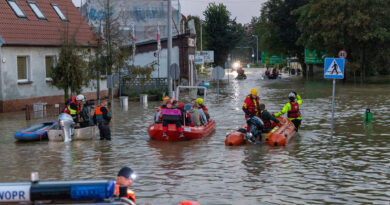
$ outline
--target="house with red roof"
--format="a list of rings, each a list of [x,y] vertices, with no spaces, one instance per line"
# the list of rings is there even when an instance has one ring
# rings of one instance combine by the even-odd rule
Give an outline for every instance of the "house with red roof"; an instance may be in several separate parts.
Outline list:
[[[58,58],[60,49],[66,36],[85,48],[93,48],[96,44],[96,37],[90,27],[84,20],[78,9],[74,6],[71,0],[0,0],[0,112],[5,112],[21,110],[28,104],[39,102],[45,102],[49,104],[59,103],[63,103],[63,91],[51,85],[50,72],[51,67],[55,64]],[[95,92],[94,88],[85,88],[82,93],[91,98]],[[107,95],[107,87],[101,86],[103,91],[102,95]]]

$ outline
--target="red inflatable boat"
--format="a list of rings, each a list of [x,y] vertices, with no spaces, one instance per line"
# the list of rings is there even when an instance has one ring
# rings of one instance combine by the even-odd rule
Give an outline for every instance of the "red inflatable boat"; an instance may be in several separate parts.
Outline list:
[[[163,136],[163,131],[162,123],[160,124],[154,124],[156,123],[151,124],[148,128],[148,133],[151,139],[166,141],[172,141],[187,140],[203,138],[203,137],[210,136],[215,130],[216,123],[214,120],[210,120],[206,125],[196,127],[184,126],[184,137],[180,138],[179,135],[180,135],[177,129],[175,124],[169,124],[168,127],[167,136],[165,139]]]
[[[269,145],[272,146],[285,146],[287,142],[289,142],[296,132],[295,131],[295,127],[293,123],[288,119],[286,118],[278,117],[279,121],[280,119],[281,126],[279,127],[274,124],[274,128],[268,133],[265,135],[264,139],[264,143]],[[246,144],[246,140],[244,138],[246,134],[246,132],[245,134],[247,124],[245,123],[237,130],[232,132],[226,137],[225,141],[225,145],[228,146],[237,146],[241,145]]]

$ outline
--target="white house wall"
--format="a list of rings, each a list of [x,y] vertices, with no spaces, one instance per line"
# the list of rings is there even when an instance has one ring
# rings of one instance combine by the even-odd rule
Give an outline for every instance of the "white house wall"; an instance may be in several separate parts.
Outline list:
[[[2,69],[3,65],[2,60],[3,59],[2,50],[2,48],[3,50],[2,45],[0,41],[0,101],[3,101],[3,86],[4,88],[3,84],[2,75],[3,77],[2,73]]]
[[[64,95],[64,92],[51,85],[50,82],[46,81],[45,56],[59,56],[59,48],[45,47],[2,47],[2,59],[5,59],[5,63],[1,61],[1,72],[0,77],[2,97],[1,100],[5,101],[17,99],[23,99],[50,96]],[[26,84],[18,84],[17,73],[17,56],[29,56],[30,81],[33,82]],[[107,90],[106,80],[101,80],[101,90]],[[84,88],[82,92],[89,92],[96,91],[96,88]],[[96,85],[96,81],[90,84]]]
[[[160,54],[160,66],[159,70],[157,65],[156,65],[151,77],[152,78],[159,78],[157,77],[163,78],[167,78],[167,49],[162,49],[161,53]],[[154,56],[155,51],[151,51],[149,52],[142,53],[140,54],[136,54],[134,64],[137,65],[141,66],[145,66],[158,59]],[[171,61],[173,65],[175,63],[179,65],[179,61],[179,46],[178,48],[177,46],[172,48],[172,57]]]

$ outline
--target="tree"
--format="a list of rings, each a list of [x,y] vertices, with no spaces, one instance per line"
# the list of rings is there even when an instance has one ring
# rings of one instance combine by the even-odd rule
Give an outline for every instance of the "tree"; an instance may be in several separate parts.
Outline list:
[[[89,77],[85,74],[86,64],[82,56],[76,55],[82,52],[77,46],[73,43],[64,42],[63,46],[61,48],[58,61],[55,67],[53,67],[50,73],[50,77],[52,78],[52,85],[60,89],[63,89],[65,94],[65,102],[69,97],[69,89],[73,93],[80,93],[83,85],[87,85],[89,81]]]
[[[335,0],[330,3],[326,0],[312,1],[293,12],[299,15],[298,23],[298,27],[302,34],[298,39],[298,43],[303,46],[307,46],[311,49],[323,50],[328,52],[329,56],[337,56],[337,52],[342,49],[348,50],[348,59],[347,70],[359,73],[363,81],[364,76],[378,72],[388,72],[389,63],[388,46],[390,42],[390,9],[390,1],[386,0],[375,0],[371,1],[365,0],[357,0],[351,1],[339,0]],[[370,65],[366,64],[368,59],[370,59]]]
[[[251,20],[254,25],[254,33],[259,36],[261,49],[274,54],[293,57],[297,57],[302,65],[304,62],[304,46],[296,43],[300,36],[300,32],[296,25],[299,16],[291,12],[306,4],[309,0],[269,0],[262,6],[260,18],[255,18]]]
[[[59,57],[58,61],[55,66],[51,68],[50,76],[52,80],[51,85],[64,90],[64,102],[68,99],[70,93],[79,93],[82,91],[82,87],[90,82],[90,77],[86,71],[87,65],[84,59],[86,49],[81,48],[83,47],[78,46],[76,41],[74,40],[76,33],[69,35],[69,31],[68,24],[64,24],[63,38],[64,40],[62,46],[60,50]]]
[[[200,50],[206,47],[203,45],[207,44],[206,41],[206,33],[204,30],[204,25],[201,19],[197,16],[193,16],[189,15],[187,18],[186,23],[186,28],[188,28],[188,23],[190,20],[194,20],[195,27],[196,33],[196,46],[197,50]],[[201,35],[202,33],[202,41],[201,39]],[[201,29],[201,28],[203,29],[201,33]],[[201,45],[202,42],[202,47]]]
[[[114,7],[110,0],[100,0],[97,5],[104,9],[103,16],[99,28],[95,28],[99,36],[98,39],[98,45],[96,51],[95,56],[90,56],[90,60],[89,67],[90,73],[94,76],[93,78],[97,80],[97,96],[100,100],[100,85],[101,73],[105,74],[110,75],[114,73],[127,66],[127,63],[131,56],[131,52],[124,47],[123,43],[127,41],[132,38],[124,34],[127,33],[123,31],[120,26],[125,22],[127,26],[125,19],[129,19],[127,14],[122,11],[118,13],[114,13]],[[113,93],[112,89],[110,87],[109,92],[109,97]]]
[[[240,41],[244,32],[243,31],[243,27],[239,24],[237,24],[235,19],[230,19],[231,15],[224,4],[220,4],[210,3],[207,8],[204,12],[205,20],[205,29],[207,40],[207,50],[214,50],[214,62],[216,65],[223,66],[227,58],[228,54]]]

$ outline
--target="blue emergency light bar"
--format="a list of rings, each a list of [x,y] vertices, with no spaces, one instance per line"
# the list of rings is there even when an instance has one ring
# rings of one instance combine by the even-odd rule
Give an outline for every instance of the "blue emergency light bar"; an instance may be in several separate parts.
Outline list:
[[[103,180],[98,181],[67,181],[45,182],[19,183],[0,183],[0,203],[5,202],[39,201],[46,200],[55,200],[78,201],[86,200],[101,201],[112,197],[114,193],[115,188],[115,184],[113,181]]]

